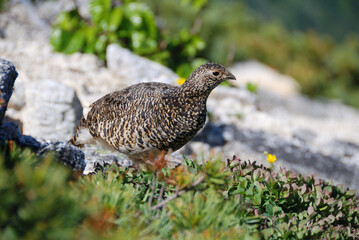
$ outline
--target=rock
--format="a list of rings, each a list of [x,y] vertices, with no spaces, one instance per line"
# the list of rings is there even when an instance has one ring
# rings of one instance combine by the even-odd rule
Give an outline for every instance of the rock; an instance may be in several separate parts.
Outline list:
[[[3,30],[3,29],[0,28],[0,38],[5,38],[5,34]]]
[[[2,144],[6,141],[11,140],[15,141],[20,147],[28,147],[35,151],[39,149],[41,145],[34,139],[30,137],[22,135],[21,134],[18,127],[15,123],[11,122],[7,122],[7,123],[2,124],[0,128],[0,143]]]
[[[218,86],[213,92],[210,96],[207,105],[208,111],[211,113],[210,118],[215,122],[219,122],[229,124],[235,123],[237,122],[248,113],[255,111],[256,105],[255,107],[257,96],[243,88],[233,88]]]
[[[0,59],[0,86],[1,92],[0,96],[2,101],[1,109],[0,134],[0,144],[2,145],[7,141],[14,141],[18,146],[31,149],[39,155],[42,155],[50,150],[57,153],[57,160],[71,167],[75,170],[83,171],[85,167],[84,154],[76,148],[66,143],[61,143],[41,142],[30,136],[23,135],[21,134],[18,126],[13,122],[2,123],[3,117],[5,114],[6,109],[12,93],[12,89],[17,75],[16,69],[12,63],[4,59]],[[67,87],[56,85],[57,89],[51,88],[52,92],[42,88],[40,84],[38,90],[42,91],[45,90],[45,94],[49,94],[51,96],[47,96],[43,99],[40,98],[45,95],[32,96],[32,100],[37,97],[34,101],[29,101],[34,104],[37,104],[36,100],[39,101],[45,101],[50,99],[52,102],[69,103],[69,102],[79,104],[78,98],[76,101],[74,90],[66,88]],[[60,94],[54,94],[58,90],[62,91],[63,96]],[[68,113],[64,113],[65,118]],[[53,113],[49,112],[48,115]]]
[[[273,69],[255,60],[246,61],[244,62],[236,63],[229,69],[236,77],[238,81],[233,83],[238,86],[240,84],[245,84],[249,82],[257,85],[259,89],[274,93],[274,94],[283,97],[287,97],[292,96],[298,94],[299,86],[297,82],[292,78],[288,76],[283,75],[279,73]]]
[[[132,161],[130,160],[124,155],[118,152],[115,152],[105,151],[97,146],[84,146],[81,150],[84,152],[85,156],[86,167],[83,172],[85,175],[97,172],[97,170],[101,170],[104,166],[109,165],[116,163],[122,166],[126,166],[127,167],[132,165]]]
[[[313,132],[307,129],[298,129],[293,132],[293,138],[303,142],[304,143],[308,144],[312,143],[312,140],[314,140],[316,136],[317,135]]]
[[[208,122],[205,126],[202,131],[197,134],[192,140],[193,141],[205,142],[205,143],[209,144],[210,147],[223,146],[225,143],[225,139],[223,135],[223,128],[222,126],[218,126],[212,123],[210,123]]]
[[[57,160],[70,167],[75,171],[83,171],[86,165],[84,155],[82,151],[71,145],[67,143],[55,142],[45,142],[34,138],[30,136],[22,135],[19,130],[18,126],[14,122],[9,122],[3,124],[0,128],[0,144],[4,144],[5,141],[13,140],[19,146],[23,148],[29,148],[35,152],[40,156],[50,151],[55,152],[57,156]]]
[[[26,105],[23,117],[24,133],[39,138],[41,138],[66,141],[71,138],[75,131],[78,123],[82,116],[82,108],[74,89],[58,82],[51,80],[44,80],[42,81],[38,81],[28,84],[25,93]]]
[[[13,140],[19,146],[23,148],[29,148],[33,151],[37,153],[38,156],[41,156],[48,152],[56,152],[56,160],[70,167],[75,171],[83,171],[86,165],[84,155],[82,151],[73,146],[66,143],[54,142],[45,142],[36,139],[30,136],[22,135],[21,134],[16,124],[11,122],[3,124],[0,128],[0,144],[2,144],[6,141]]]
[[[178,77],[173,71],[166,67],[160,64],[139,56],[131,52],[130,50],[123,48],[116,44],[112,44],[107,47],[107,56],[106,54],[107,65],[109,69],[117,73],[120,79],[130,85],[143,82],[160,82],[170,84],[174,84]]]
[[[4,59],[0,58],[0,125],[1,125],[7,109],[8,103],[13,91],[14,82],[17,77],[18,73],[17,73],[14,65],[10,62]]]
[[[18,112],[21,111],[26,104],[25,99],[25,91],[27,82],[25,81],[20,77],[21,78],[17,78],[17,80],[14,85],[14,90],[11,99],[11,101],[9,101],[8,108],[10,109]]]
[[[78,171],[83,172],[86,166],[84,153],[79,149],[71,145],[66,142],[41,142],[41,147],[37,152],[38,155],[42,155],[46,153],[47,152],[55,152],[56,154],[56,159],[61,162],[65,165],[70,166],[74,171]]]
[[[30,39],[26,40],[14,38],[16,39],[0,39],[0,51],[2,56],[8,59],[13,59],[20,74],[18,79],[15,83],[15,88],[14,95],[12,99],[11,107],[19,111],[21,111],[25,101],[25,89],[27,84],[36,81],[50,79],[54,80],[71,87],[75,89],[80,100],[83,105],[88,105],[102,96],[110,92],[121,89],[129,85],[128,83],[120,81],[117,75],[105,67],[103,63],[93,55],[89,54],[81,54],[65,55],[53,52],[51,47],[48,42],[44,43]],[[21,49],[17,46],[24,46]]]

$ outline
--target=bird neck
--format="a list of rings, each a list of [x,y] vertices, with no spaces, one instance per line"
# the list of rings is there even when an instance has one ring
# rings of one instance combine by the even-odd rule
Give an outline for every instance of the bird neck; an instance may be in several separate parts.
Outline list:
[[[181,85],[178,89],[178,93],[183,96],[186,97],[191,98],[195,98],[199,100],[207,101],[207,99],[212,90],[213,89],[204,88],[203,86],[199,86],[188,81],[185,82],[185,83]]]

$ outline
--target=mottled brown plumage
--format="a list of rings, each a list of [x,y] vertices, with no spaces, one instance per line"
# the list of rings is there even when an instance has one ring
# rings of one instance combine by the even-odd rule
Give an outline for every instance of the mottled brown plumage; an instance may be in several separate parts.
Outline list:
[[[177,86],[154,82],[137,84],[116,92],[111,93],[99,99],[90,106],[90,110],[87,115],[82,118],[79,124],[75,135],[69,142],[75,145],[97,142],[102,145],[116,150],[129,156],[131,160],[138,161],[155,154],[159,151],[177,150],[187,143],[204,125],[206,118],[206,101],[211,91],[222,82],[226,80],[235,78],[227,69],[218,64],[213,63],[209,63],[200,66],[191,74],[183,85]]]

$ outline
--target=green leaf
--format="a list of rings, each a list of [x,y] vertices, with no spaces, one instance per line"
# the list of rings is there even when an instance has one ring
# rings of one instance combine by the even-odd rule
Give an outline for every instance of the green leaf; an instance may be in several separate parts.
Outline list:
[[[95,51],[98,53],[105,53],[106,45],[107,47],[106,42],[107,44],[107,39],[106,35],[101,35],[97,40],[95,44]]]
[[[142,14],[144,21],[145,28],[147,33],[150,38],[157,39],[157,28],[155,18],[152,12],[147,9],[145,10],[144,10]]]
[[[273,216],[274,214],[273,207],[275,207],[271,204],[269,202],[266,206],[266,212],[270,215],[268,216]]]
[[[253,93],[257,93],[258,89],[258,86],[255,84],[250,82],[249,81],[246,85],[247,90]]]
[[[314,226],[311,231],[313,235],[314,234],[317,234],[323,229],[319,226]]]
[[[260,224],[261,222],[261,218],[259,217],[249,217],[245,219],[244,218],[245,223],[251,225],[256,224]]]
[[[87,53],[95,53],[95,46],[97,39],[97,32],[98,34],[97,28],[93,26],[90,26],[84,29],[84,30],[86,38],[86,45],[84,49],[84,52]]]
[[[73,31],[78,25],[80,21],[80,17],[77,10],[76,9],[68,12],[64,12],[59,14],[56,20],[56,26],[65,31]]]
[[[55,51],[60,51],[62,50],[63,38],[63,33],[61,29],[58,28],[53,30],[50,36],[50,42],[52,46],[53,46]]]
[[[65,48],[64,52],[68,54],[71,54],[79,51],[82,50],[85,40],[85,35],[83,31],[81,30],[80,30],[73,35]]]
[[[253,204],[256,205],[260,205],[262,201],[261,196],[261,194],[258,194],[254,195],[253,201],[254,199]]]
[[[278,206],[274,206],[273,209],[273,214],[280,213],[284,212],[283,211],[282,208]]]
[[[220,185],[225,183],[226,182],[222,179],[214,178],[212,177],[209,179],[211,183]]]
[[[122,20],[123,16],[122,8],[118,7],[117,7],[112,10],[108,25],[109,25],[109,30],[112,31],[116,31],[120,25]]]
[[[131,34],[131,43],[133,48],[135,52],[140,50],[142,45],[146,38],[146,36],[144,32],[138,31],[132,31]]]
[[[104,20],[106,17],[110,15],[112,0],[91,0],[90,3],[90,13],[94,22],[98,24],[101,24]]]
[[[290,196],[290,192],[288,191],[285,191],[281,192],[281,197],[284,198],[288,198]]]
[[[307,211],[309,216],[311,217],[312,216],[316,213],[313,206],[310,206]]]

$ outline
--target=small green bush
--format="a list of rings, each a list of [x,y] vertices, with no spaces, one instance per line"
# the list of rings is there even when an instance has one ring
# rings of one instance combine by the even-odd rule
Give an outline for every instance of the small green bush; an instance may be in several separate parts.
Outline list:
[[[152,164],[140,170],[113,165],[94,175],[77,176],[69,169],[56,162],[51,154],[40,159],[27,150],[16,148],[3,148],[0,157],[0,205],[0,238],[5,239],[164,239],[352,239],[359,238],[359,200],[353,192],[312,177],[304,177],[283,169],[277,172],[254,163],[247,163],[235,158],[224,163],[218,159],[201,165],[186,159],[186,164],[171,170],[165,167],[164,159],[154,160]]]
[[[40,159],[28,150],[21,150],[16,147],[13,151],[1,150],[0,161],[0,239],[71,239],[75,237],[76,227],[90,211],[88,207],[77,204],[80,197],[80,192],[70,186],[69,182],[71,179],[71,170],[56,163],[53,156],[49,155]]]
[[[175,70],[180,76],[187,77],[194,68],[206,61],[203,59],[197,58],[198,52],[205,48],[205,42],[196,34],[192,33],[189,29],[183,28],[175,34],[169,34],[165,31],[160,31],[157,27],[154,14],[149,7],[144,3],[128,0],[116,5],[116,1],[108,0],[92,0],[90,3],[90,9],[91,19],[86,19],[80,15],[78,9],[74,9],[70,11],[63,12],[58,16],[51,35],[50,42],[56,51],[63,52],[67,54],[71,54],[77,52],[91,53],[96,55],[105,61],[106,53],[106,48],[110,43],[115,43],[129,49],[135,53],[161,63]]]
[[[284,169],[277,173],[256,164],[250,164],[242,163],[235,158],[229,165],[233,173],[233,185],[227,190],[230,196],[237,195],[241,202],[249,207],[255,215],[261,215],[261,222],[259,227],[266,238],[275,239],[289,238],[292,239],[356,239],[359,235],[359,210],[358,206],[359,200],[354,191],[345,190],[343,187],[338,186],[310,177],[304,177],[300,175],[296,175],[291,172]]]

